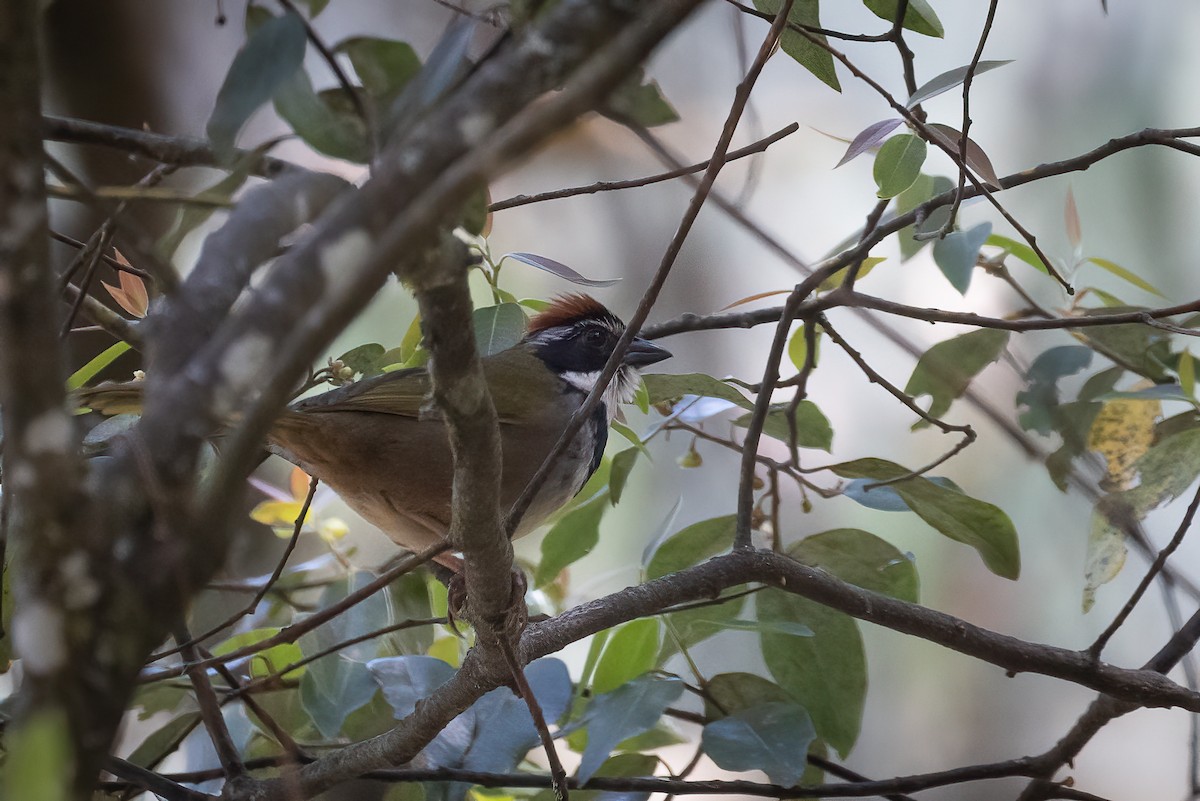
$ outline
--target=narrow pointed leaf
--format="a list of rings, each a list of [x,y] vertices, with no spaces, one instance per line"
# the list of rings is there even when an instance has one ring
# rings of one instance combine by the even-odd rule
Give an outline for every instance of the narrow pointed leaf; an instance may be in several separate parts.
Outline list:
[[[965,81],[969,66],[963,66],[943,73],[935,77],[924,84],[908,99],[906,106],[910,109],[961,84]],[[1007,64],[1012,60],[999,60],[993,61],[983,60],[978,62],[973,75],[977,76]]]
[[[903,119],[895,118],[877,122],[867,127],[854,137],[840,161],[835,165],[835,169],[877,146],[898,126],[902,123]]]
[[[207,125],[207,133],[218,153],[231,153],[237,134],[251,115],[271,98],[279,86],[300,69],[306,48],[306,34],[303,22],[296,14],[287,13],[267,20],[253,30],[246,43],[236,56],[219,91],[215,106]]]
[[[1134,273],[1109,260],[1097,257],[1089,257],[1087,260],[1116,276],[1148,292],[1164,297],[1163,293],[1151,284]]]
[[[966,151],[966,164],[986,185],[993,189],[1001,188],[999,178],[989,158],[980,146],[973,140],[968,137]],[[947,125],[934,123],[928,126],[933,134],[954,153],[960,153],[961,133],[958,129]]]
[[[909,0],[902,25],[906,29],[921,34],[941,39],[944,35],[943,25],[931,6],[924,0]],[[894,22],[898,11],[898,0],[864,0],[866,7],[881,18],[890,22]]]
[[[780,46],[783,51],[825,84],[837,91],[842,91],[836,74],[833,57],[828,51],[799,33],[785,28],[780,39]],[[819,8],[819,0],[795,0],[789,12],[787,21],[799,25],[811,27],[820,27]],[[755,0],[754,5],[761,12],[776,15],[782,6],[781,0]],[[825,36],[817,35],[818,40],[825,41]]]
[[[67,382],[67,389],[73,391],[81,388],[128,350],[132,347],[126,342],[120,341],[115,343],[90,360],[71,375]]]
[[[531,253],[515,252],[506,254],[503,258],[510,258],[545,271],[576,284],[593,287],[606,287],[617,283],[621,279],[591,279],[586,277],[569,267],[549,258]]]
[[[998,234],[991,234],[984,244],[999,247],[1018,259],[1033,267],[1043,273],[1049,275],[1049,271],[1044,263],[1033,249],[1026,244]]]

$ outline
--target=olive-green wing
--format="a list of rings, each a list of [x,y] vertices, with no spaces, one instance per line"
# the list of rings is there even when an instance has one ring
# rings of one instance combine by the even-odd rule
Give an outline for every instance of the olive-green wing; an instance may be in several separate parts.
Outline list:
[[[291,406],[292,410],[307,413],[350,411],[376,412],[415,418],[419,416],[422,405],[426,403],[430,390],[430,380],[427,370],[423,368],[413,368],[374,376],[297,402]]]

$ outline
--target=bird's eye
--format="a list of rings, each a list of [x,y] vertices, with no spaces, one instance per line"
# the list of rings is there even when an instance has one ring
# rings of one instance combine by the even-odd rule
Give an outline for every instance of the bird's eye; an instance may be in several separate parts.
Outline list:
[[[606,339],[605,333],[599,329],[591,328],[584,333],[584,340],[586,344],[593,346],[598,346],[604,343]]]

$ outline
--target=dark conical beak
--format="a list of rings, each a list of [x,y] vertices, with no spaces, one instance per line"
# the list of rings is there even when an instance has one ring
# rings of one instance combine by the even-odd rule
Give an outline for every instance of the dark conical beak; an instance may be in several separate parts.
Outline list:
[[[636,337],[632,341],[629,348],[626,352],[622,361],[624,365],[635,367],[647,366],[661,361],[673,356],[669,351],[640,337]]]

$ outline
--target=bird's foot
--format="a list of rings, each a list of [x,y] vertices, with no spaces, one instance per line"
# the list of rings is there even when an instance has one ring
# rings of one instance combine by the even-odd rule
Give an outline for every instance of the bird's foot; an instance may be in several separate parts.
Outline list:
[[[525,603],[525,595],[528,589],[528,583],[523,571],[514,567],[511,573],[511,593],[507,612],[497,628],[497,634],[507,637],[510,642],[515,642],[524,630],[528,622],[528,608]],[[461,636],[456,622],[463,617],[468,601],[466,584],[463,574],[455,573],[447,583],[448,599],[448,623],[456,635]]]

